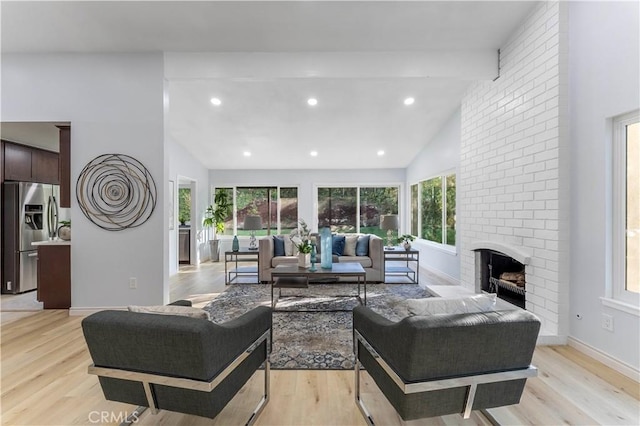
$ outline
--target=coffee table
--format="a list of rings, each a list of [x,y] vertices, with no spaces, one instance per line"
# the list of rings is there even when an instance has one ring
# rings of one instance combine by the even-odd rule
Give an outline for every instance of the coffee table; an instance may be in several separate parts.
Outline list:
[[[357,295],[355,296],[360,304],[366,305],[367,301],[366,297],[366,273],[361,264],[354,262],[348,262],[344,263],[334,263],[331,269],[323,269],[317,266],[315,271],[311,271],[307,268],[303,268],[296,265],[279,265],[272,270],[271,297],[271,305],[274,311],[278,300],[273,298],[274,289],[291,288],[308,288],[310,279],[323,278],[334,278],[337,280],[342,277],[353,277],[357,278]],[[361,284],[363,284],[364,290],[363,298],[361,298],[360,293]],[[333,296],[336,297],[353,297],[351,296]],[[338,282],[334,284],[339,285],[343,283]]]

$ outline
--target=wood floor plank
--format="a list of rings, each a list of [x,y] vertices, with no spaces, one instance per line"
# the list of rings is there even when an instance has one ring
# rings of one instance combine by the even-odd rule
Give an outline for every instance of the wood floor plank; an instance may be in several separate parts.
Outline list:
[[[110,416],[103,424],[116,424],[135,408],[131,405],[105,400],[97,378],[85,372],[91,360],[80,327],[81,317],[69,317],[66,311],[44,311],[16,320],[8,327],[2,327],[0,338],[0,396],[2,425],[91,425],[103,412]],[[537,347],[533,360],[541,372],[538,378],[528,379],[521,404],[489,410],[491,415],[503,425],[561,425],[638,424],[638,384],[568,346]],[[276,425],[365,425],[364,421],[354,401],[354,380],[352,371],[271,370],[271,399],[257,422],[257,426]],[[209,419],[164,411],[156,415],[146,412],[136,424],[142,425],[204,425],[211,426],[244,424],[261,395],[264,375],[259,370],[215,419]],[[171,280],[171,299],[188,298],[199,304],[204,304],[225,290],[223,275],[224,265],[208,263],[200,267],[191,267]],[[362,382],[362,395],[378,424],[393,426],[402,424],[399,417],[374,383],[364,372]],[[481,413],[474,412],[468,421],[457,415],[405,422],[406,426],[431,425],[462,426],[491,424]]]

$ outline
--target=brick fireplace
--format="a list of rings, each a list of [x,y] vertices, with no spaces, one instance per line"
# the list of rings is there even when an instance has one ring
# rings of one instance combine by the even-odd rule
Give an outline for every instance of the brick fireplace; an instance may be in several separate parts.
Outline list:
[[[567,6],[559,2],[544,2],[539,4],[501,49],[499,78],[495,81],[473,83],[463,99],[461,107],[461,158],[458,185],[457,229],[460,236],[461,284],[479,293],[482,289],[483,269],[490,251],[509,256],[523,265],[526,282],[524,306],[542,320],[542,335],[550,342],[564,342],[568,332],[569,259],[568,253],[569,205],[569,150],[566,76],[567,72],[566,33],[560,30],[567,19]]]

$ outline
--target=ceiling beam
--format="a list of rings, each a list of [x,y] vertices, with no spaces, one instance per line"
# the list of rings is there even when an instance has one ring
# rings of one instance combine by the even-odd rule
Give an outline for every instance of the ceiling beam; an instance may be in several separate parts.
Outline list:
[[[439,78],[465,80],[493,80],[498,74],[498,51],[491,49],[476,49],[472,50],[440,50],[400,52],[355,52],[259,53],[165,53],[165,77],[170,80],[193,79],[245,78],[250,79],[309,78]]]

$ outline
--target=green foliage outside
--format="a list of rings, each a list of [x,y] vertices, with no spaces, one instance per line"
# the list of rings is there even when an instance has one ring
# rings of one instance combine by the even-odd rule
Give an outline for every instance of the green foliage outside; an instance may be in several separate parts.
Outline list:
[[[191,221],[190,211],[191,205],[191,192],[190,188],[178,188],[178,219],[181,224]]]
[[[446,239],[445,243],[449,245],[455,245],[456,241],[455,219],[456,205],[456,178],[455,173],[446,177],[446,226]]]
[[[435,242],[442,243],[442,178],[438,177],[422,182],[421,183],[421,200],[422,208],[421,212],[422,238]]]

